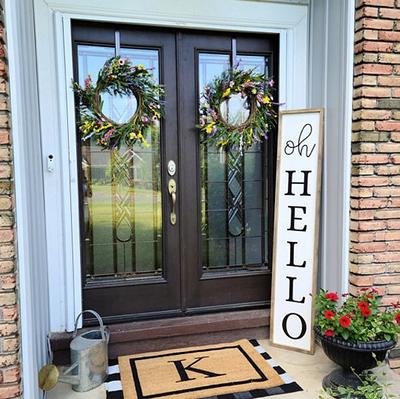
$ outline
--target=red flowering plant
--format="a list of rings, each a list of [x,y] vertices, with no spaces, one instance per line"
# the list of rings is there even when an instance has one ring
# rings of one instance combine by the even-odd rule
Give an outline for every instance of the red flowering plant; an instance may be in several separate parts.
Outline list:
[[[344,304],[340,304],[338,294],[334,292],[328,292],[322,289],[316,299],[316,313],[315,326],[326,336],[337,336],[345,340],[353,342],[363,342],[383,340],[397,340],[400,330],[400,306],[395,304],[388,308],[381,310],[379,307],[381,297],[376,289],[372,288],[364,288],[357,297],[346,294],[341,295],[345,298]]]

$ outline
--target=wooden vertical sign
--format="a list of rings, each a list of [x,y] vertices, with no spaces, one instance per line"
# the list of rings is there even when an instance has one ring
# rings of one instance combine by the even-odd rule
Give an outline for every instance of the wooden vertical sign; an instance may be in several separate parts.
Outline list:
[[[313,354],[314,348],[313,317],[313,299],[316,292],[316,284],[318,264],[318,248],[320,201],[322,145],[323,141],[323,109],[311,109],[308,110],[284,111],[280,113],[277,161],[277,182],[276,186],[274,240],[272,297],[271,336],[273,344]]]

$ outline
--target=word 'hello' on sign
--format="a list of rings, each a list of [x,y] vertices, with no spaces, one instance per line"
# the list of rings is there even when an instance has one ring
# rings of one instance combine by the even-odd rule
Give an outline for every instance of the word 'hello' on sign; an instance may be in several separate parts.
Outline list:
[[[272,297],[271,338],[274,345],[292,348],[304,352],[314,353],[313,316],[313,301],[316,291],[316,285],[318,258],[318,246],[322,145],[323,139],[322,129],[323,109],[311,109],[309,110],[283,111],[280,113],[279,128],[275,209]]]

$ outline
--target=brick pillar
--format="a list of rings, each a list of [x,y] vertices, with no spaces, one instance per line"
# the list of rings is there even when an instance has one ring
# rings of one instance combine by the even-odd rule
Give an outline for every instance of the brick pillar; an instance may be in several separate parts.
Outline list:
[[[14,239],[15,233],[14,222],[12,168],[10,129],[10,114],[8,98],[8,83],[6,50],[4,24],[4,14],[2,0],[0,6],[0,399],[20,397],[20,378],[17,296],[16,289],[16,270]]]
[[[375,286],[384,295],[383,300],[384,305],[400,302],[400,0],[356,0],[354,91],[353,114],[352,158],[350,276],[351,292],[355,293],[362,287]]]
[[[388,304],[400,301],[400,24],[397,20],[400,16],[400,10],[395,7],[395,0],[358,0],[356,13],[354,98],[353,105],[352,166],[351,211],[351,267],[350,282],[354,292],[358,287],[375,286],[384,294],[384,303]]]

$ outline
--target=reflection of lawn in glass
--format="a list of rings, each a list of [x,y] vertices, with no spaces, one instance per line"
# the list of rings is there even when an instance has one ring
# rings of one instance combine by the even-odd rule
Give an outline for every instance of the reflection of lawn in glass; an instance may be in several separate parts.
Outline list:
[[[134,218],[130,219],[134,221],[135,231],[134,240],[136,244],[135,254],[136,258],[136,271],[140,272],[151,271],[158,266],[155,254],[157,249],[159,262],[161,258],[161,194],[150,189],[140,188],[134,188],[135,211]],[[114,273],[113,259],[112,212],[112,195],[111,184],[102,184],[96,183],[91,186],[92,196],[89,200],[89,206],[93,231],[93,244],[94,274]],[[125,243],[118,241],[117,245],[118,251],[118,272],[131,272],[135,270],[132,258],[132,240]],[[118,237],[124,240],[130,237],[130,225],[124,220],[118,227]],[[156,248],[152,242],[154,238],[154,229],[156,229],[159,243]],[[119,186],[119,193],[123,198],[129,188]],[[124,205],[129,210],[131,204],[129,200]],[[153,206],[156,207],[156,218],[154,218]],[[153,193],[157,197],[154,205]]]

